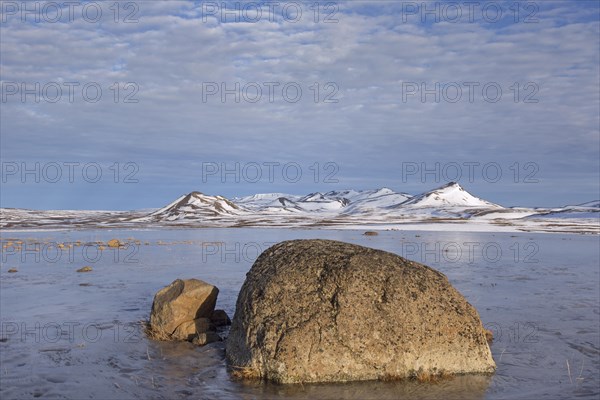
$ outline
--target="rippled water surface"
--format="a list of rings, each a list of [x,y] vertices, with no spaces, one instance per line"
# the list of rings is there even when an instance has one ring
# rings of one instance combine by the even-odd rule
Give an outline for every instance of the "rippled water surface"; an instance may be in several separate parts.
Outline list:
[[[361,231],[270,229],[191,229],[145,231],[103,230],[87,231],[3,232],[0,297],[0,398],[133,398],[272,399],[457,398],[579,398],[594,399],[600,397],[600,276],[599,237],[586,235],[387,231],[375,236],[364,236]],[[324,238],[346,241],[390,251],[441,270],[478,310],[485,326],[496,334],[491,349],[498,368],[494,376],[463,376],[433,384],[413,382],[371,382],[346,384],[282,385],[242,382],[231,379],[226,370],[222,342],[199,348],[187,343],[156,342],[146,339],[140,322],[148,318],[154,292],[177,278],[198,278],[219,286],[218,306],[233,315],[238,292],[257,254],[277,241],[299,238]],[[114,238],[130,244],[126,248],[98,250],[96,243]],[[80,274],[76,270],[88,264],[94,271]]]

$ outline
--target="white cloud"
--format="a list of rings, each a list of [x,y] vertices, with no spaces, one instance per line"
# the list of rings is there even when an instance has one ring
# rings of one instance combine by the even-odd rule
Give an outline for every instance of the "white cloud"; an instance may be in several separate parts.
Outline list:
[[[340,3],[336,24],[314,23],[309,13],[296,24],[288,23],[279,15],[273,23],[266,18],[257,23],[219,23],[212,18],[203,23],[201,10],[191,2],[140,2],[136,24],[113,23],[110,13],[101,24],[90,24],[80,18],[70,23],[24,23],[14,17],[1,25],[2,82],[98,82],[103,90],[102,100],[92,105],[78,96],[74,103],[21,102],[18,94],[2,105],[2,159],[70,158],[75,154],[104,159],[140,157],[153,177],[167,176],[169,161],[192,162],[246,159],[269,160],[333,160],[364,177],[365,187],[376,177],[399,185],[392,167],[388,173],[382,166],[393,166],[403,159],[452,160],[535,159],[547,172],[546,179],[569,184],[555,162],[556,154],[581,161],[572,167],[597,184],[599,132],[599,23],[588,16],[595,11],[583,10],[566,3],[544,4],[538,14],[539,24],[446,23],[422,25],[416,18],[404,23],[398,9],[388,3]],[[421,102],[417,95],[403,102],[403,82],[445,83],[496,82],[503,88],[503,100],[494,104],[484,101],[479,90],[474,103]],[[203,103],[202,92],[204,82],[226,83],[227,87],[255,82],[264,89],[261,102],[221,102],[218,95]],[[524,87],[529,81],[539,85],[538,104],[513,103],[513,83],[519,82],[520,101],[527,92]],[[287,82],[297,82],[303,90],[302,101],[287,104],[279,89]],[[127,93],[122,85],[133,81],[139,88],[137,105],[121,103]],[[320,100],[333,91],[338,103],[315,105],[310,87],[318,81]],[[280,82],[273,104],[269,102],[264,82]],[[119,103],[113,103],[113,82],[120,82]],[[334,82],[339,90],[325,90],[323,84]],[[354,182],[362,177],[348,175]],[[579,184],[572,191],[583,190]]]

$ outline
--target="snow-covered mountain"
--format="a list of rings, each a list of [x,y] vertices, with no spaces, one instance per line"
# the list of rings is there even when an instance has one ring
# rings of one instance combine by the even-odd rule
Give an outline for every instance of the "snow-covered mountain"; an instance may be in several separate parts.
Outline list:
[[[302,196],[279,193],[260,194],[232,199],[236,204],[255,211],[286,212],[318,212],[331,213],[342,212],[348,214],[359,213],[398,205],[413,196],[403,193],[397,193],[387,188],[371,190],[348,190],[330,191],[325,193],[317,192]]]
[[[149,214],[146,220],[159,221],[203,220],[224,217],[243,216],[245,221],[254,217],[304,215],[308,218],[326,218],[350,216],[395,216],[423,214],[422,208],[436,209],[424,212],[437,216],[449,207],[453,210],[446,217],[464,217],[464,211],[472,208],[483,209],[502,209],[499,205],[486,201],[472,195],[456,183],[451,183],[414,197],[405,193],[398,193],[388,188],[369,190],[348,190],[330,191],[325,193],[315,192],[303,196],[280,193],[265,193],[231,199],[220,196],[209,196],[196,191],[183,196],[166,206]]]
[[[583,203],[578,205],[572,205],[554,209],[544,210],[528,217],[528,218],[549,219],[600,219],[600,200]]]
[[[344,210],[344,214],[352,215],[385,211],[397,207],[414,196],[404,193],[398,193],[386,188],[374,190],[354,191],[345,195],[350,201],[349,206]]]
[[[262,193],[248,196],[240,197],[235,197],[230,200],[234,203],[247,208],[252,209],[268,206],[276,203],[281,198],[290,200],[295,201],[303,197],[299,195],[294,195],[282,193]]]
[[[312,212],[317,211],[327,212],[330,211],[337,211],[347,206],[350,202],[349,200],[343,197],[330,196],[319,192],[315,192],[302,197],[294,203],[303,210]]]
[[[482,199],[474,196],[468,192],[456,182],[450,182],[450,183],[412,198],[403,203],[402,206],[423,207],[435,208],[444,207],[457,207],[480,208],[502,208],[502,206]]]
[[[214,217],[244,214],[245,210],[233,202],[222,196],[210,196],[197,191],[181,196],[171,203],[162,208],[151,213],[144,217],[137,220],[144,220],[161,221],[159,220],[173,221],[189,219],[196,219],[204,217]]]

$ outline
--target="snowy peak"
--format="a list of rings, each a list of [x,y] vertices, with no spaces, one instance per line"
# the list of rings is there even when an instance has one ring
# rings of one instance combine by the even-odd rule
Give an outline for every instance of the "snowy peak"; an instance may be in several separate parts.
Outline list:
[[[221,196],[212,196],[206,195],[200,192],[195,191],[184,195],[168,205],[149,215],[161,219],[174,220],[185,219],[191,217],[201,216],[212,217],[226,215],[235,215],[244,212],[242,208],[226,198]]]
[[[406,201],[402,206],[425,207],[483,207],[502,208],[501,206],[487,201],[472,195],[456,182],[451,182],[440,187],[424,193]]]
[[[323,195],[329,198],[346,198],[352,202],[369,198],[373,198],[385,195],[394,194],[398,194],[392,190],[388,188],[380,188],[382,189],[366,190],[354,190],[350,189],[348,190],[330,191]]]
[[[353,189],[331,191],[324,193],[318,192],[312,193],[294,200],[297,209],[308,211],[333,211],[338,210],[346,214],[358,214],[400,205],[413,196],[403,193],[397,193],[388,188],[382,188],[371,190],[351,190]]]
[[[295,201],[294,203],[297,209],[310,212],[337,211],[347,206],[351,202],[345,198],[329,197],[321,193],[312,193]]]
[[[341,198],[346,198],[350,199],[362,192],[354,190],[333,190],[335,191],[330,191],[326,193],[325,192],[325,196],[332,198],[334,197]]]
[[[384,195],[395,194],[395,193],[393,190],[386,187],[383,187],[383,188],[375,190],[373,194],[375,196],[380,196]]]
[[[256,194],[242,197],[235,197],[231,200],[237,204],[252,203],[256,203],[261,202],[259,203],[271,202],[281,197],[292,198],[296,198],[300,196],[291,195],[283,193],[260,193]]]
[[[311,193],[299,199],[300,202],[304,202],[323,201],[328,201],[329,199],[325,197],[322,193],[318,192],[314,192],[316,193]]]

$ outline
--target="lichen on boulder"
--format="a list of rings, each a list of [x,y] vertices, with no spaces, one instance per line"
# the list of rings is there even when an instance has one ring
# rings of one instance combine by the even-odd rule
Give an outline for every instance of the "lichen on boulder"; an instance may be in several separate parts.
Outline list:
[[[226,347],[227,360],[234,371],[244,371],[244,376],[261,378],[281,383],[402,379],[425,374],[438,375],[494,372],[495,366],[478,313],[440,272],[388,252],[330,240],[295,240],[280,243],[268,249],[260,255],[248,273],[240,292]]]

